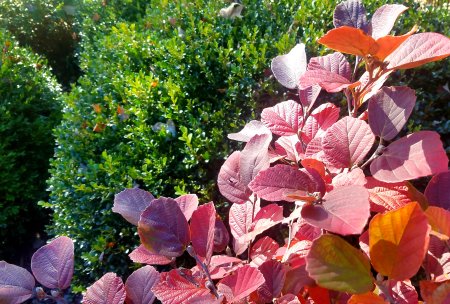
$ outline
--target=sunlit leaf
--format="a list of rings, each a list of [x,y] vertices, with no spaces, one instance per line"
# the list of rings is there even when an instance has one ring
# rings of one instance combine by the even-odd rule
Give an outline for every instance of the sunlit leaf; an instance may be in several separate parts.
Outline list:
[[[428,221],[431,226],[433,234],[437,236],[441,239],[446,241],[450,239],[450,211],[444,209],[439,207],[434,206],[430,206],[426,209],[425,213],[428,218]]]
[[[114,273],[110,272],[106,274],[92,285],[88,287],[85,295],[84,295],[82,303],[85,304],[121,304],[125,302],[126,294],[125,287],[121,278]]]
[[[249,141],[247,143],[242,151],[241,151],[239,163],[239,181],[245,185],[248,185],[260,171],[269,168],[270,164],[268,149],[272,136],[270,135],[265,134],[261,135],[256,135]]]
[[[112,211],[121,214],[127,221],[136,226],[137,226],[141,214],[147,207],[152,200],[155,199],[152,194],[144,190],[137,188],[133,188],[131,189],[126,189],[115,195]]]
[[[351,79],[351,73],[352,73],[350,65],[345,56],[342,53],[337,52],[324,56],[315,57],[311,58],[308,64],[308,70],[326,70],[335,74],[337,74],[349,80]]]
[[[217,184],[220,191],[223,196],[227,198],[231,202],[240,204],[246,201],[250,197],[251,193],[250,189],[248,189],[247,185],[242,182],[239,174],[240,170],[240,163],[241,151],[234,151],[228,158],[222,166],[219,173],[218,178]]]
[[[319,137],[325,134],[326,130],[334,124],[338,120],[339,116],[340,109],[331,103],[326,103],[321,105],[314,109],[309,117],[308,117],[302,130],[302,138],[305,143],[309,143],[313,139],[316,137]]]
[[[386,300],[392,299],[397,304],[414,304],[418,303],[418,295],[415,289],[410,280],[399,281],[391,280],[387,280],[382,283],[388,293],[389,294],[385,294],[383,289],[380,290],[380,295]]]
[[[278,82],[289,89],[293,89],[297,88],[300,77],[306,70],[307,62],[305,48],[305,44],[298,44],[287,54],[278,56],[273,59],[271,64],[271,68],[274,75]]]
[[[247,201],[246,203],[242,204],[232,204],[230,208],[229,215],[229,224],[231,233],[236,242],[234,248],[236,255],[242,254],[248,247],[248,242],[243,241],[239,241],[241,237],[249,232],[251,225],[253,217],[253,204]]]
[[[387,183],[379,181],[372,177],[367,177],[367,183],[365,186],[369,192],[369,197],[371,204],[371,211],[376,212],[382,212],[397,209],[404,206],[412,201],[408,194],[408,187],[405,182]]]
[[[343,27],[336,28],[329,31],[322,37],[318,41],[319,43],[324,45],[327,47],[339,52],[349,54],[360,56],[365,56],[371,54],[375,54],[378,50],[378,46],[374,38],[368,35],[362,30],[357,28],[346,26],[341,26]]]
[[[261,116],[261,120],[272,132],[274,134],[282,136],[297,135],[302,126],[303,112],[302,107],[299,103],[292,100],[287,100],[276,105],[272,107],[266,108],[262,111]]]
[[[371,21],[371,34],[374,39],[377,39],[384,36],[388,35],[391,31],[393,27],[398,16],[408,9],[406,6],[398,4],[385,4],[377,9],[373,15]]]
[[[334,93],[339,92],[348,87],[352,84],[350,80],[338,74],[325,70],[318,69],[316,70],[308,70],[301,76],[299,84],[299,89],[304,90],[311,86],[318,85],[325,90],[330,93]]]
[[[141,244],[140,246],[139,246],[129,254],[130,259],[134,262],[137,263],[155,265],[166,265],[171,263],[172,259],[168,257],[150,252],[145,246]]]
[[[385,301],[383,298],[378,295],[377,295],[372,292],[366,292],[368,293],[358,294],[352,295],[347,304],[389,304],[389,302]]]
[[[191,239],[192,245],[197,255],[201,261],[208,265],[211,258],[213,252],[214,242],[214,236],[216,217],[216,211],[213,202],[198,207],[194,212],[190,223]]]
[[[226,298],[229,303],[234,303],[239,301],[245,298],[251,293],[256,290],[265,282],[263,274],[257,269],[248,265],[242,267],[237,269],[235,273],[224,278],[217,284],[217,287],[220,292],[225,295]]]
[[[253,137],[256,135],[268,134],[270,136],[271,132],[261,121],[257,120],[253,120],[251,121],[245,125],[243,129],[237,133],[232,133],[227,135],[229,139],[238,141],[247,142]]]
[[[0,303],[11,304],[19,304],[24,302],[29,299],[33,296],[33,291],[35,284],[35,280],[33,276],[25,269],[21,267],[8,263],[4,261],[0,261]]]
[[[175,200],[178,204],[180,208],[180,209],[185,216],[186,220],[189,221],[194,211],[197,209],[199,202],[197,195],[193,194],[186,194],[176,198]]]

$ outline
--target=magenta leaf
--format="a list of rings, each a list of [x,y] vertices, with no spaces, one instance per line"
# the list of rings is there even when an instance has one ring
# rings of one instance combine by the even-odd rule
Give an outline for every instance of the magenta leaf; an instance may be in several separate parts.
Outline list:
[[[332,185],[335,187],[339,187],[351,185],[357,185],[364,186],[367,182],[367,180],[362,169],[358,168],[354,168],[352,171],[348,172],[343,172],[333,177],[332,181]]]
[[[190,224],[190,228],[192,241],[192,245],[197,255],[201,261],[208,265],[211,258],[213,252],[214,242],[214,236],[216,217],[216,212],[213,202],[201,206],[193,213],[192,218]]]
[[[386,140],[392,140],[400,131],[405,124],[414,108],[416,100],[415,91],[407,87],[382,87],[369,101],[368,107],[369,123],[371,129],[374,134],[383,138]]]
[[[410,280],[399,281],[391,280],[387,280],[382,283],[383,285],[389,293],[387,296],[383,291],[383,289],[380,289],[380,296],[387,300],[393,300],[397,304],[412,304],[419,303],[418,299],[418,295],[416,291],[414,286],[412,285]]]
[[[215,298],[205,286],[204,288],[204,282],[199,282],[196,278],[192,276],[189,270],[174,269],[168,272],[161,273],[159,282],[153,286],[151,290],[160,301],[165,304],[197,303],[210,303],[214,302]]]
[[[148,250],[156,254],[171,257],[177,257],[182,255],[190,240],[190,235],[188,223],[178,204],[175,200],[170,198],[161,197],[152,201],[142,214],[138,224],[138,231],[141,242]]]
[[[231,202],[239,204],[247,201],[251,194],[250,188],[248,189],[247,185],[242,182],[239,172],[240,172],[240,165],[241,151],[234,151],[228,158],[222,166],[219,173],[218,178],[218,186],[221,194]]]
[[[208,265],[208,269],[213,280],[221,279],[238,268],[242,266],[242,262],[239,258],[222,255],[213,255],[210,264]],[[204,271],[200,270],[198,265],[191,269],[194,276],[199,275]]]
[[[297,135],[292,135],[290,136],[281,136],[275,143],[275,151],[278,155],[282,155],[284,157],[288,160],[295,162],[299,162],[300,160],[304,158],[304,154],[301,143]]]
[[[266,169],[270,166],[270,161],[268,152],[268,148],[271,141],[271,136],[265,134],[263,135],[256,135],[249,141],[241,152],[240,156],[239,171],[240,182],[244,184],[244,185],[248,185],[258,173],[260,171]]]
[[[360,0],[347,0],[337,5],[335,9],[333,19],[333,23],[336,28],[343,26],[349,26],[361,29],[366,32],[368,32],[369,26],[367,20],[365,8]]]
[[[121,278],[114,273],[110,272],[106,274],[92,285],[88,287],[85,295],[84,295],[82,303],[85,304],[120,304],[124,303],[126,296],[125,287]]]
[[[431,205],[441,207],[445,209],[450,211],[450,171],[446,171],[438,174],[433,177],[428,184],[426,188],[424,193],[430,204]]]
[[[318,85],[314,85],[303,90],[299,90],[299,98],[301,103],[305,108],[307,113],[313,106],[319,95],[321,91],[321,87]]]
[[[409,180],[442,172],[447,171],[448,159],[438,133],[431,131],[421,131],[403,137],[389,145],[383,153],[371,163],[370,170],[374,178],[386,182],[400,182],[405,180]]]
[[[280,84],[287,88],[292,89],[297,88],[300,77],[306,70],[307,62],[305,48],[305,44],[298,44],[287,54],[278,56],[273,59],[271,64],[271,68],[274,75]]]
[[[377,39],[384,36],[388,35],[391,31],[393,27],[398,16],[408,9],[406,6],[397,4],[385,4],[377,9],[372,17],[371,22],[371,34],[374,39]]]
[[[225,250],[227,247],[230,239],[229,238],[229,234],[223,222],[220,218],[219,216],[216,216],[215,222],[214,235],[214,242],[213,251],[217,253],[217,252],[221,252]]]
[[[272,107],[266,108],[262,111],[261,116],[261,120],[274,134],[282,136],[297,135],[302,126],[302,121],[303,115],[302,106],[298,103],[292,100],[288,100],[280,103]]]
[[[67,289],[70,285],[74,269],[74,245],[72,240],[64,235],[55,239],[48,244],[38,249],[33,255],[31,261],[31,269],[36,279],[44,286],[53,289]]]
[[[443,241],[436,237],[432,235],[430,237],[429,250],[425,259],[424,260],[423,266],[427,274],[436,282],[447,281],[450,274],[450,252],[448,246],[448,241]]]
[[[193,194],[186,194],[176,198],[175,200],[179,205],[180,209],[185,216],[186,220],[189,221],[191,217],[193,212],[197,209],[199,202],[197,195]]]
[[[325,90],[330,93],[334,93],[339,92],[346,88],[352,84],[346,77],[340,75],[326,70],[320,69],[306,71],[300,78],[299,87],[300,90],[304,90],[314,85],[318,85]]]
[[[159,272],[153,267],[147,265],[133,272],[128,278],[125,284],[126,296],[126,304],[151,304],[155,300],[155,296],[151,290],[152,287],[159,282],[160,276]]]
[[[321,228],[341,235],[360,234],[367,223],[370,214],[369,193],[363,186],[343,186],[335,189],[325,195],[322,200],[322,204],[312,204],[303,206],[301,214],[304,220],[313,226]]]
[[[450,39],[443,35],[438,33],[419,33],[410,36],[396,49],[386,57],[385,62],[389,62],[388,69],[407,69],[419,66],[429,62],[440,60],[449,56],[450,54]]]
[[[155,265],[166,265],[171,263],[172,259],[165,256],[156,254],[149,251],[145,246],[141,244],[141,245],[134,250],[129,254],[130,259],[134,262],[137,263]]]
[[[361,120],[347,116],[337,122],[328,129],[322,140],[322,147],[327,161],[337,168],[350,168],[355,164],[361,162],[372,147],[375,137],[367,123]]]
[[[132,224],[137,226],[140,218],[141,213],[146,209],[150,202],[154,199],[153,195],[146,191],[138,188],[133,188],[131,189],[126,189],[119,193],[115,195],[113,208],[112,209],[113,212],[121,214],[126,220]]]
[[[263,285],[258,288],[257,292],[260,298],[266,303],[270,303],[275,298],[279,297],[286,278],[286,271],[283,264],[275,260],[268,260],[258,267],[258,269],[262,274],[265,281]]]
[[[305,258],[309,251],[312,245],[312,241],[306,240],[300,240],[294,239],[291,243],[289,248],[281,247],[277,252],[277,256],[282,256],[281,262],[289,265],[291,269],[293,268],[297,268],[305,264]]]
[[[252,223],[253,213],[253,204],[247,201],[243,204],[232,204],[229,211],[229,224],[231,233],[235,240],[234,246],[234,250],[237,256],[241,254],[248,248],[248,242],[243,242],[239,241],[240,237],[248,233]]]
[[[316,108],[307,119],[302,131],[302,138],[305,143],[308,143],[316,137],[319,137],[323,135],[327,129],[331,126],[338,120],[339,116],[340,109],[331,103],[325,103]]]
[[[265,282],[263,274],[257,269],[248,265],[242,267],[237,269],[235,273],[224,278],[217,284],[218,291],[222,293],[226,298],[229,303],[234,303],[244,299],[254,291],[256,290]]]
[[[250,230],[248,233],[240,237],[240,241],[243,242],[254,241],[255,237],[279,223],[284,219],[283,214],[283,208],[275,204],[270,204],[260,209],[260,211],[256,215],[253,220]]]
[[[24,302],[33,296],[33,291],[35,284],[35,280],[31,274],[25,269],[21,267],[8,263],[4,261],[0,261],[0,303],[11,304],[18,304]]]
[[[368,177],[367,180],[366,188],[369,192],[369,197],[371,204],[371,211],[378,212],[383,212],[397,209],[406,205],[411,202],[411,200],[408,195],[408,189],[407,185],[403,182],[393,183],[388,183],[379,181],[372,177]]]
[[[307,193],[322,192],[326,189],[323,181],[319,174],[316,170],[299,169],[286,165],[277,165],[260,172],[249,185],[250,189],[254,192],[261,198],[270,201],[279,201],[284,200],[293,202],[295,199],[288,197],[288,195],[302,190],[305,196]]]
[[[279,244],[269,237],[268,236],[264,236],[254,243],[251,248],[250,258],[252,259],[252,265],[260,266],[264,261],[271,260],[279,248]]]
[[[342,53],[336,52],[331,54],[324,56],[315,57],[310,59],[308,66],[308,70],[325,70],[339,75],[349,80],[351,79],[351,73],[352,73],[350,65],[345,56]]]
[[[245,126],[240,132],[236,133],[232,133],[228,135],[229,139],[238,141],[247,142],[253,137],[256,135],[261,135],[266,134],[270,135],[272,133],[271,132],[261,121],[253,120],[248,123]]]

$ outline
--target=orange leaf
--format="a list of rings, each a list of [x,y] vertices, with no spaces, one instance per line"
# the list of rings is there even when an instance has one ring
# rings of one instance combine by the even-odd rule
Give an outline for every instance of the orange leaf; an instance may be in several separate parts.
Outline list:
[[[365,56],[369,54],[374,54],[378,51],[378,47],[377,43],[374,38],[373,38],[360,29],[352,27],[346,26],[341,26],[343,27],[336,28],[329,31],[322,37],[317,41],[320,43],[334,50],[344,53],[356,55],[361,56]]]
[[[436,236],[441,240],[446,241],[450,239],[450,212],[442,208],[434,206],[430,206],[425,212],[432,229],[432,234]]]
[[[368,293],[360,294],[352,295],[352,296],[347,303],[348,304],[387,304],[390,302],[387,302],[381,297],[377,295],[372,292],[366,292]]]
[[[370,256],[373,267],[381,274],[387,276],[391,279],[402,281],[410,278],[416,274],[420,267],[427,251],[429,240],[429,233],[430,229],[427,218],[419,205],[415,202],[412,202],[398,209],[374,216],[369,225],[369,238]]]
[[[373,55],[378,58],[378,60],[382,61],[391,53],[401,45],[406,39],[417,31],[417,26],[414,26],[409,32],[403,35],[399,36],[394,36],[388,35],[377,39],[376,42],[379,47],[378,51]]]
[[[100,105],[98,104],[93,104],[92,106],[95,112],[97,113],[101,113],[102,110]]]
[[[93,131],[99,133],[103,132],[106,127],[107,126],[103,123],[96,123],[96,124],[93,129]]]

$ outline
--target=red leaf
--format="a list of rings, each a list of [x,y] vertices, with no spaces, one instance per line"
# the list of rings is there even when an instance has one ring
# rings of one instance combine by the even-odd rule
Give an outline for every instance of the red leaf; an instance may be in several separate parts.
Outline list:
[[[248,246],[248,242],[239,242],[240,237],[248,233],[251,226],[253,215],[253,204],[247,201],[246,203],[242,204],[234,204],[230,207],[229,216],[229,224],[232,235],[236,241],[234,248],[236,255],[240,255],[246,250]]]
[[[271,68],[274,75],[278,82],[289,89],[293,89],[297,88],[300,77],[306,70],[307,62],[304,44],[298,44],[287,54],[278,56],[273,59],[271,64]]]
[[[312,286],[316,285],[315,281],[311,278],[305,268],[305,265],[294,269],[287,272],[285,283],[282,290],[283,294],[297,294],[306,286]]]
[[[425,195],[431,205],[438,206],[450,211],[450,187],[447,185],[450,185],[450,171],[446,171],[438,174],[433,177],[428,184],[425,190]]]
[[[228,135],[229,139],[238,141],[247,142],[253,137],[256,135],[271,134],[271,132],[261,121],[253,120],[248,123],[245,126],[242,130],[237,133],[232,133]]]
[[[299,97],[301,104],[305,107],[305,111],[307,112],[312,108],[315,103],[315,102],[321,91],[321,87],[317,85],[314,85],[303,90],[299,90]]]
[[[219,173],[217,182],[221,194],[229,200],[234,203],[240,204],[248,200],[252,192],[248,189],[247,185],[242,182],[239,174],[240,170],[240,163],[241,151],[234,151],[228,158],[222,166]]]
[[[192,245],[197,255],[201,261],[208,265],[211,258],[213,252],[214,242],[214,236],[216,217],[216,211],[213,203],[211,201],[210,203],[200,206],[193,214],[190,224],[190,228],[192,241]]]
[[[420,131],[401,138],[388,146],[381,156],[375,159],[370,166],[370,170],[374,178],[386,182],[398,182],[413,179],[438,173],[447,170],[448,159],[438,133],[431,131]]]
[[[274,240],[267,236],[264,236],[254,243],[251,248],[250,258],[252,259],[252,265],[260,266],[262,263],[268,260],[272,259],[279,247],[278,242],[277,244]]]
[[[389,62],[388,69],[407,69],[416,67],[426,63],[440,60],[450,56],[450,39],[443,35],[438,33],[419,33],[411,36],[405,41],[388,56],[386,57],[385,61]]]
[[[189,221],[191,217],[193,212],[197,209],[199,202],[197,195],[193,194],[187,194],[176,198],[175,200],[178,204],[180,208],[180,209],[185,216],[186,220]]]
[[[299,89],[304,90],[314,85],[318,85],[325,90],[330,93],[334,93],[339,92],[346,88],[352,84],[347,78],[338,74],[325,70],[315,69],[317,70],[308,70],[301,76],[299,84]]]
[[[343,235],[356,234],[360,234],[365,226],[370,215],[369,204],[369,195],[367,190],[361,186],[343,186],[335,189],[324,195],[322,204],[312,204],[303,206],[301,214],[304,220],[312,225],[329,231]]]
[[[128,278],[125,284],[126,296],[126,304],[151,304],[156,299],[151,289],[159,281],[160,277],[159,271],[158,273],[155,268],[147,265],[133,272]]]
[[[210,264],[208,265],[208,269],[213,280],[221,279],[238,268],[242,266],[242,261],[238,258],[225,255],[213,255]],[[198,265],[192,268],[193,276],[198,275],[204,270],[200,270]]]
[[[170,198],[161,197],[152,201],[142,214],[138,224],[138,231],[141,242],[148,250],[157,254],[169,257],[177,257],[182,255],[190,240],[189,226],[184,215],[181,211],[178,204],[175,200]]]
[[[268,260],[258,267],[258,269],[262,274],[265,281],[263,285],[258,288],[257,292],[260,298],[266,303],[270,303],[273,299],[278,297],[280,294],[286,278],[286,271],[283,264],[277,261],[273,260]]]
[[[383,138],[388,141],[393,139],[400,131],[408,119],[415,105],[416,99],[415,91],[407,87],[382,87],[369,101],[368,110],[370,127],[374,134]]]
[[[272,107],[266,108],[262,111],[261,116],[261,120],[274,134],[282,136],[297,135],[302,126],[302,121],[303,115],[302,106],[298,103],[292,100],[288,100],[280,103]]]
[[[70,287],[71,282],[74,269],[74,248],[73,241],[69,238],[65,236],[62,236],[55,239],[48,244],[38,249],[33,255],[31,261],[31,269],[36,279],[44,286],[53,289],[65,289]]]
[[[315,57],[310,59],[308,66],[308,70],[326,70],[335,74],[342,76],[350,81],[352,71],[349,63],[343,54],[338,52],[336,52],[325,56]]]
[[[224,251],[227,247],[229,242],[229,234],[222,220],[217,216],[216,215],[214,234],[214,244],[213,251],[216,252],[220,252]]]
[[[406,6],[397,4],[385,4],[377,9],[372,17],[371,21],[372,37],[375,39],[388,35],[391,31],[393,27],[398,16],[408,9]]]
[[[380,61],[384,61],[386,57],[390,54],[395,50],[412,35],[416,32],[417,32],[418,27],[414,26],[409,32],[403,35],[399,36],[390,36],[390,35],[378,38],[376,41],[378,46],[379,47],[377,52],[373,54],[372,55],[378,59]]]
[[[449,303],[450,299],[450,281],[442,282],[420,281],[420,286],[421,294],[422,298],[427,302],[425,303],[434,304],[444,304]]]
[[[302,138],[305,143],[309,143],[313,139],[316,137],[320,137],[325,134],[326,130],[334,124],[338,120],[339,116],[340,109],[331,103],[325,103],[316,108],[307,119],[305,124],[302,130]]]
[[[450,273],[450,254],[448,241],[443,241],[436,237],[432,235],[430,237],[430,241],[427,255],[423,262],[423,266],[428,276],[435,281],[439,281],[437,282],[448,280]]]
[[[278,224],[284,219],[283,214],[283,208],[275,204],[271,204],[262,208],[255,216],[251,225],[250,231],[246,234],[240,237],[239,241],[243,243],[245,242],[254,241],[255,237],[262,233],[268,229]]]
[[[281,136],[275,143],[275,152],[280,155],[284,156],[286,159],[297,163],[305,156],[302,149],[302,145],[297,135],[293,135],[291,136]]]
[[[129,255],[130,258],[133,262],[138,263],[154,265],[166,265],[171,263],[172,259],[169,258],[165,256],[156,254],[149,251],[145,246],[141,244],[141,245],[131,252]]]
[[[347,116],[337,122],[328,129],[322,140],[322,147],[327,161],[337,168],[350,168],[355,164],[361,162],[372,147],[375,137],[370,129],[369,125],[365,122],[361,120]]]
[[[404,182],[392,183],[387,183],[379,181],[372,177],[368,177],[366,187],[369,192],[369,198],[371,202],[371,211],[376,212],[383,212],[397,209],[404,206],[412,201],[408,195],[408,186]]]
[[[85,295],[84,295],[82,303],[85,304],[119,304],[124,303],[126,296],[125,288],[121,278],[114,273],[110,272],[106,274],[92,285],[88,287]]]
[[[427,216],[429,224],[430,224],[432,229],[432,233],[441,239],[446,241],[450,239],[450,212],[442,208],[434,206],[429,206],[425,212]]]
[[[270,165],[268,150],[269,145],[271,141],[271,136],[265,134],[263,135],[256,135],[251,139],[247,143],[245,147],[241,152],[240,157],[239,168],[239,172],[240,182],[245,185],[248,185],[258,173],[262,170],[267,169]]]
[[[165,304],[174,304],[191,303],[205,301],[202,303],[210,303],[214,302],[215,298],[210,292],[210,290],[204,287],[204,282],[198,282],[197,279],[192,276],[189,270],[182,271],[177,269],[174,269],[168,272],[161,273],[159,282],[153,286],[151,290],[160,301]]]
[[[392,280],[388,280],[382,283],[385,287],[389,294],[388,296],[383,293],[383,289],[380,289],[380,296],[387,300],[392,299],[397,304],[414,304],[418,303],[418,295],[416,291],[414,286],[412,285],[410,280],[398,281]]]
[[[301,169],[299,170],[293,167],[285,165],[277,165],[260,172],[249,185],[250,189],[254,192],[261,198],[270,201],[279,201],[283,200],[290,201],[295,201],[287,196],[288,195],[299,190],[304,191],[304,194],[318,192],[322,192],[326,189],[323,181],[319,174],[314,170]]]
[[[141,213],[146,209],[150,202],[154,199],[153,195],[146,191],[138,188],[133,188],[131,189],[126,189],[119,193],[115,195],[112,211],[121,214],[126,220],[132,224],[137,226],[140,218]]]
[[[323,37],[318,40],[319,43],[339,52],[344,53],[355,55],[363,57],[370,54],[374,54],[378,50],[378,46],[374,38],[366,34],[363,30],[352,27],[347,26],[344,26],[328,31]]]
[[[348,26],[361,29],[367,32],[368,28],[368,24],[366,16],[366,11],[363,4],[358,0],[353,0],[347,1],[342,2],[336,6],[334,13],[333,19],[333,23],[336,28],[343,26]]]
[[[24,302],[33,296],[33,290],[35,285],[35,281],[32,275],[25,269],[21,267],[8,263],[4,261],[0,261],[0,302],[7,304],[18,304]]]
[[[249,295],[256,290],[265,282],[264,277],[261,272],[257,269],[248,265],[246,265],[238,269],[237,269],[235,273],[222,279],[217,285],[218,291],[225,295],[226,298],[229,303],[234,303],[246,298]]]

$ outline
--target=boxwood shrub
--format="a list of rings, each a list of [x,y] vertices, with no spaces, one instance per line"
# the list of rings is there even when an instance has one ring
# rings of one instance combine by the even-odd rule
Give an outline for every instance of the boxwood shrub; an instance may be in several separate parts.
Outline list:
[[[48,222],[48,215],[37,205],[37,201],[47,198],[45,181],[48,177],[49,158],[53,155],[54,145],[52,130],[60,121],[60,87],[46,66],[46,62],[29,50],[18,46],[18,43],[2,30],[0,30],[0,45],[1,49],[0,68],[0,186],[0,259],[21,263],[20,256],[27,262],[29,258],[22,255],[32,248],[32,241],[37,233],[43,234],[44,224]]]

